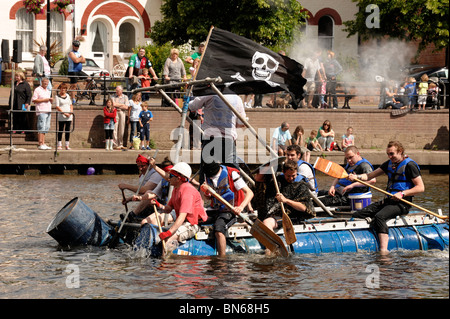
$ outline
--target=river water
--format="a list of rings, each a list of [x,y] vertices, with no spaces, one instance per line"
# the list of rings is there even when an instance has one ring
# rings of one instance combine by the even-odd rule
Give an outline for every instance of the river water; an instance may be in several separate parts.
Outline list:
[[[224,258],[210,257],[176,257],[166,260],[149,258],[129,248],[112,249],[93,247],[78,247],[62,250],[53,238],[46,234],[47,226],[58,211],[74,197],[79,197],[105,220],[117,220],[124,209],[121,203],[121,193],[117,187],[118,182],[136,183],[136,175],[109,175],[75,176],[53,175],[29,176],[1,175],[0,180],[0,298],[69,298],[101,298],[195,299],[199,298],[230,299],[262,298],[267,299],[332,298],[393,299],[416,298],[449,298],[449,251],[393,251],[387,256],[366,252],[354,253],[297,255],[286,259],[252,255],[235,255]],[[449,210],[449,175],[431,174],[425,173],[423,177],[427,188],[426,193],[416,198],[416,203],[435,212],[440,207],[446,215]],[[318,173],[319,185],[321,189],[330,184],[332,180]],[[376,186],[384,187],[386,180],[380,179]]]

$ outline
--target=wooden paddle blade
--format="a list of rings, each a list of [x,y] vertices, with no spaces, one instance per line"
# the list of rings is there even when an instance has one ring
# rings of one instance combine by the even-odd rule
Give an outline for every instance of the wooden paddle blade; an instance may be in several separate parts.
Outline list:
[[[338,164],[325,159],[320,157],[318,157],[314,165],[314,168],[332,177],[337,178],[346,178],[348,175],[344,168]]]
[[[288,257],[289,255],[284,243],[281,238],[265,225],[258,219],[253,223],[253,225],[250,230],[250,233],[263,245],[272,252],[280,255],[283,257]]]
[[[284,212],[282,215],[282,224],[284,232],[285,239],[287,244],[290,245],[296,242],[297,240],[292,222],[289,216]]]

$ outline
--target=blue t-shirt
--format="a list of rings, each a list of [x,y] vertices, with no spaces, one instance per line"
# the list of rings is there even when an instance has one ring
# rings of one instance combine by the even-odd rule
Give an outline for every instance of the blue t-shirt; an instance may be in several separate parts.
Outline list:
[[[141,111],[139,115],[139,117],[143,126],[148,123],[151,118],[153,118],[152,112],[150,111]]]

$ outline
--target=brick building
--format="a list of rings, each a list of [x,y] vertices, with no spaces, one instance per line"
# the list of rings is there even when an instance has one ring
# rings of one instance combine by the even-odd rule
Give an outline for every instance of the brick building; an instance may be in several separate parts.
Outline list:
[[[85,57],[94,58],[101,67],[111,70],[116,63],[122,59],[125,63],[130,54],[133,47],[151,41],[148,35],[155,21],[161,18],[160,7],[163,0],[76,0],[72,10],[66,10],[62,13],[51,11],[50,18],[50,32],[52,41],[59,40],[61,44],[61,49],[65,54],[71,47],[71,42],[74,36],[81,37],[82,43],[80,50]],[[303,29],[303,41],[307,41],[308,45],[319,45],[327,49],[331,49],[339,55],[346,57],[360,58],[361,49],[356,36],[349,38],[343,30],[343,22],[353,18],[358,9],[355,3],[350,0],[301,0],[301,4],[310,15],[306,25]],[[12,53],[12,39],[22,39],[22,62],[21,67],[26,68],[32,66],[34,56],[33,51],[37,51],[37,45],[33,42],[45,43],[47,26],[47,0],[43,0],[43,13],[35,14],[27,13],[22,0],[2,0],[3,9],[0,13],[2,24],[0,31],[0,39],[10,40],[10,49]],[[445,51],[435,54],[428,50],[421,56],[421,62],[438,66],[445,66]],[[291,56],[301,62],[304,57],[293,49]],[[55,1],[49,0],[51,9],[55,7]]]

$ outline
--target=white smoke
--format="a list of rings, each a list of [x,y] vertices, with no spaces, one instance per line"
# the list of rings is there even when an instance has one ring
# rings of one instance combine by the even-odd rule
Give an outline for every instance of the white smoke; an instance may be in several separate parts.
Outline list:
[[[352,55],[344,54],[338,51],[334,51],[338,60],[344,69],[343,73],[340,76],[340,80],[346,82],[363,81],[374,82],[376,76],[381,76],[388,80],[402,81],[406,75],[402,73],[402,69],[410,64],[416,53],[415,47],[408,43],[397,40],[387,40],[375,41],[365,43],[359,47],[359,52],[356,52]],[[299,36],[297,41],[287,50],[288,56],[303,64],[308,57],[312,57],[318,50],[322,50],[322,58],[325,59],[327,50],[320,48],[317,39],[315,39],[303,36]],[[345,66],[348,60],[356,61],[352,65],[352,70]]]

